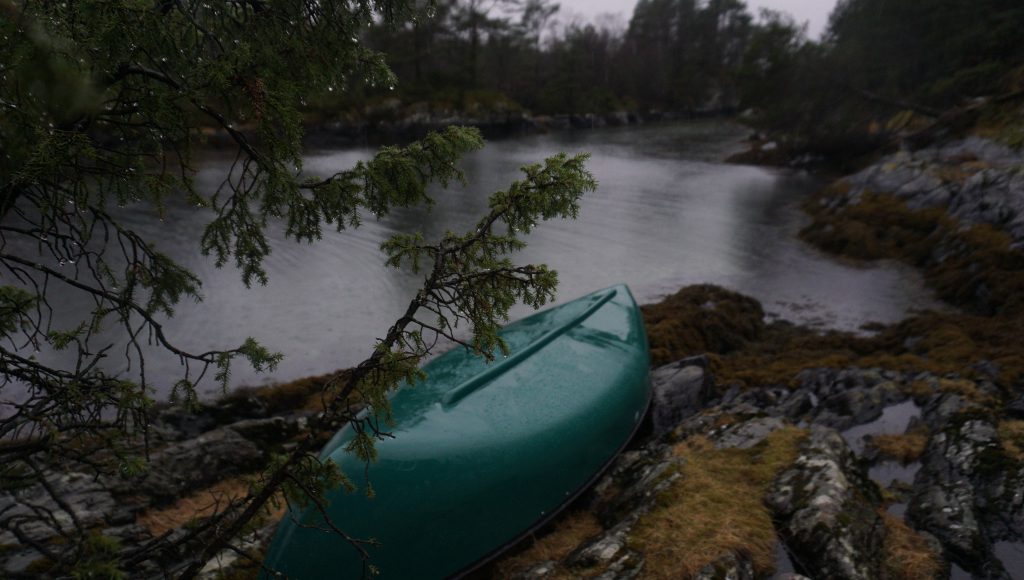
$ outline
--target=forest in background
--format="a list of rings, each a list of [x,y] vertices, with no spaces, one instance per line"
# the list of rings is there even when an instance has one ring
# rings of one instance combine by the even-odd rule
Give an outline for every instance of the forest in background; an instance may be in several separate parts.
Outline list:
[[[335,101],[312,103],[315,109],[356,111],[416,103],[436,111],[524,110],[537,114],[673,111],[694,114],[746,112],[750,123],[773,134],[786,133],[794,154],[843,155],[876,148],[887,136],[879,127],[900,113],[935,119],[945,110],[966,106],[980,97],[1012,94],[1024,87],[1024,47],[1018,32],[1024,28],[1024,5],[1016,0],[907,0],[840,0],[820,41],[809,39],[805,27],[788,14],[763,9],[756,14],[741,0],[639,0],[627,23],[610,17],[591,22],[562,18],[557,3],[546,0],[440,0],[423,4],[414,18],[398,26],[381,23],[368,32],[367,44],[384,53],[399,82],[393,86],[354,85]]]

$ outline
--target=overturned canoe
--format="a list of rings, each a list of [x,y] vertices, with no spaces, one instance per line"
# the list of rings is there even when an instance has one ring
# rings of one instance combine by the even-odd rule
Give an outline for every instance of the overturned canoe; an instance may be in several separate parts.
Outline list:
[[[650,398],[648,347],[640,313],[628,288],[622,285],[594,293],[506,326],[501,333],[511,348],[510,356],[490,364],[462,349],[452,350],[424,366],[428,379],[393,395],[394,437],[377,443],[378,458],[365,472],[376,494],[329,492],[331,522],[351,537],[378,540],[380,548],[369,548],[370,562],[384,578],[442,578],[465,573],[494,556],[549,519],[600,474],[637,429]],[[363,562],[356,550],[336,535],[321,531],[324,522],[316,508],[286,515],[273,539],[264,565],[296,579],[357,578],[364,574]],[[346,427],[325,448],[322,456],[336,462],[358,484],[366,467],[343,449],[352,435]]]

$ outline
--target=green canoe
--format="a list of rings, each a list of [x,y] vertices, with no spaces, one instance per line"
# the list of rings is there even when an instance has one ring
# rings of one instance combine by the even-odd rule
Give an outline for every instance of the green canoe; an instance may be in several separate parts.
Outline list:
[[[428,379],[393,395],[394,438],[378,442],[379,458],[365,471],[376,494],[331,492],[329,511],[333,523],[353,538],[376,538],[381,547],[369,549],[371,562],[385,579],[430,579],[460,575],[487,561],[549,519],[597,477],[632,436],[646,411],[650,395],[648,347],[640,313],[628,288],[622,284],[539,313],[505,327],[501,333],[511,348],[510,356],[490,364],[459,347],[424,365]],[[323,521],[315,507],[289,513],[280,524],[264,562],[267,568],[300,580],[362,577],[364,565],[356,550],[338,537],[315,528]],[[334,461],[358,484],[366,467],[343,449],[352,434],[346,427],[325,447],[321,456]]]

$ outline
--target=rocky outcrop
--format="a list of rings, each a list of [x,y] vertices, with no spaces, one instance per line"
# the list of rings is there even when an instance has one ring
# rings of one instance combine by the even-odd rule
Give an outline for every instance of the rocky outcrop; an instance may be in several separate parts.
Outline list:
[[[843,195],[831,198],[828,203],[840,205],[852,203],[864,192],[887,193],[904,200],[911,209],[939,208],[966,224],[989,224],[1011,235],[1017,249],[1024,248],[1024,153],[988,139],[973,136],[967,138],[914,151],[906,150],[887,157],[846,179],[851,188]]]
[[[432,106],[422,101],[406,105],[395,99],[389,99],[358,111],[353,111],[339,118],[309,126],[304,133],[305,145],[316,147],[327,147],[348,144],[354,141],[401,141],[420,137],[430,131],[440,130],[452,125],[477,127],[486,137],[531,133],[541,133],[554,130],[587,129],[662,122],[724,113],[721,109],[688,112],[634,111],[615,111],[603,113],[582,113],[543,115],[534,115],[510,102],[497,102],[484,106],[476,105],[462,110],[446,106]]]
[[[757,576],[752,563],[748,555],[744,553],[729,552],[714,562],[707,565],[695,576],[693,580],[755,580]]]
[[[1024,532],[1024,468],[1005,454],[996,419],[975,400],[997,394],[986,378],[972,381],[873,369],[805,369],[790,386],[770,385],[748,388],[716,389],[707,357],[692,357],[655,369],[651,434],[620,455],[592,489],[580,497],[575,509],[588,510],[597,529],[556,558],[548,557],[516,571],[516,577],[536,579],[578,575],[609,580],[643,578],[656,561],[636,536],[687,478],[699,475],[701,457],[679,450],[700,449],[705,458],[741,458],[730,469],[757,462],[781,437],[805,427],[809,433],[797,452],[795,439],[777,472],[773,469],[758,493],[769,530],[793,561],[785,566],[811,578],[883,578],[891,572],[885,567],[890,531],[882,515],[884,505],[877,485],[869,479],[867,469],[877,459],[850,435],[870,435],[873,424],[888,425],[894,408],[913,407],[915,415],[898,424],[890,435],[912,429],[928,433],[928,444],[912,488],[905,482],[888,490],[897,501],[907,502],[909,524],[935,537],[948,558],[980,578],[1003,578],[1006,571],[999,563],[997,547]],[[259,405],[244,404],[228,424],[189,420],[173,412],[158,419],[161,445],[152,452],[149,473],[134,480],[93,479],[79,474],[55,474],[47,481],[67,498],[71,509],[55,520],[62,526],[85,525],[119,540],[129,551],[151,539],[150,531],[135,521],[140,512],[172,501],[227,477],[258,468],[266,459],[267,450],[287,443],[305,425],[302,415],[260,417]],[[0,565],[7,577],[29,577],[32,564],[43,556],[30,542],[46,543],[60,532],[53,527],[27,525],[0,537],[0,544],[19,548],[0,552]],[[747,579],[771,578],[771,569],[744,549],[730,547],[690,570],[691,577]],[[37,487],[0,495],[0,517],[24,516],[42,505],[54,508],[47,489]],[[221,567],[230,567],[237,554],[224,552],[205,572],[214,578]],[[248,549],[258,550],[273,531],[265,527],[245,540]],[[161,561],[170,570],[188,560],[188,553],[168,553]],[[163,571],[153,568],[140,575],[159,575]],[[178,528],[171,537],[185,534]]]
[[[883,524],[877,512],[880,496],[876,486],[867,477],[843,438],[835,430],[814,426],[794,465],[780,475],[766,500],[772,511],[783,539],[790,551],[816,578],[871,579],[880,577],[884,534]]]
[[[907,401],[906,387],[921,376],[868,369],[810,369],[801,374],[798,388],[765,387],[743,390],[731,389],[716,399],[704,389],[711,377],[700,359],[685,359],[656,369],[656,384],[673,395],[656,396],[652,413],[662,418],[657,432],[661,437],[623,455],[585,498],[584,508],[596,514],[604,531],[582,542],[563,559],[539,562],[518,577],[543,578],[582,574],[602,578],[631,578],[644,572],[645,550],[631,541],[635,529],[658,508],[659,497],[677,482],[685,481],[691,466],[672,450],[675,445],[702,436],[723,452],[761,453],[772,433],[801,422],[810,425],[810,434],[793,464],[781,471],[764,500],[779,538],[799,571],[811,578],[884,578],[886,528],[880,515],[882,501],[878,486],[867,477],[866,465],[832,426],[849,426],[878,419],[889,406]],[[744,550],[726,550],[691,577],[749,579],[766,577]],[[795,573],[778,577],[803,578]],[[703,408],[692,411],[699,400]]]
[[[63,472],[40,465],[46,483],[12,491],[0,492],[0,577],[38,577],[33,567],[42,560],[49,544],[62,542],[61,535],[77,529],[92,530],[118,542],[128,553],[152,539],[151,531],[137,522],[137,516],[148,509],[158,508],[228,478],[256,471],[264,466],[272,449],[285,443],[302,429],[307,418],[301,413],[275,417],[232,419],[267,413],[250,404],[237,402],[225,408],[209,413],[200,412],[191,419],[188,414],[176,409],[164,409],[155,414],[152,427],[152,440],[158,446],[150,452],[146,473],[136,477],[98,476],[79,471]],[[166,555],[167,565],[173,567],[188,561],[188,553]],[[252,547],[269,538],[269,530],[257,530],[251,541]],[[220,555],[218,562],[225,565],[238,556],[233,552]],[[160,574],[160,569],[135,570],[140,577]],[[214,562],[207,575],[214,578],[217,566]],[[230,420],[218,424],[214,415]],[[171,533],[183,536],[183,529]]]
[[[908,513],[908,520],[938,538],[951,560],[981,578],[1007,578],[1007,573],[1000,561],[993,556],[993,544],[999,540],[1019,541],[1024,531],[1022,507],[1024,500],[1024,466],[1006,456],[1001,446],[996,425],[986,415],[969,413],[954,416],[932,436],[923,458],[923,466],[915,481]]]
[[[118,484],[118,489],[140,493],[156,506],[164,505],[182,496],[227,478],[257,470],[264,465],[266,460],[265,451],[230,427],[225,427],[208,432],[198,437],[173,444],[157,452],[152,456],[148,472],[138,481],[128,481],[122,486]]]
[[[686,358],[655,369],[651,374],[653,396],[651,416],[654,437],[661,437],[677,426],[680,422],[702,410],[714,396],[714,382],[711,374],[708,370],[708,361],[705,356]]]

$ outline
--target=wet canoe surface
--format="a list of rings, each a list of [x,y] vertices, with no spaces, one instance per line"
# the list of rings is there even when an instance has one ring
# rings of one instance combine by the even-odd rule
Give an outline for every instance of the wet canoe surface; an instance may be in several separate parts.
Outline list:
[[[343,450],[352,433],[344,428],[324,449],[322,457],[336,462],[353,481],[362,485],[364,471],[376,494],[329,492],[331,521],[352,537],[376,539],[382,546],[369,549],[371,561],[383,578],[443,578],[464,572],[512,543],[551,516],[595,478],[629,439],[645,413],[650,394],[648,348],[639,311],[627,286],[612,287],[506,326],[501,333],[511,348],[510,356],[490,364],[459,347],[426,364],[427,380],[399,390],[391,400],[395,419],[394,438],[378,442],[378,460],[367,467]],[[359,578],[364,565],[356,550],[337,536],[314,528],[323,524],[317,509],[290,513],[278,529],[264,564],[297,579]]]

